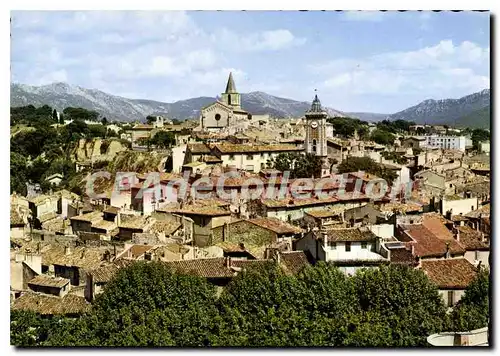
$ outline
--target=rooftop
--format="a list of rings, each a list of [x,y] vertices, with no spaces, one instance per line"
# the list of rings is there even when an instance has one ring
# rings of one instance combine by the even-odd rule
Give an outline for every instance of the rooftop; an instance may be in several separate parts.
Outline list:
[[[468,226],[459,226],[458,229],[460,234],[459,237],[459,241],[460,245],[468,251],[483,250],[489,250],[489,244],[483,240],[483,236],[481,232],[475,230]]]
[[[434,283],[441,289],[465,289],[473,280],[476,276],[477,270],[470,262],[463,258],[458,258],[456,259],[426,260],[421,261],[421,268],[433,283]]]
[[[87,302],[84,297],[77,296],[72,294],[68,294],[63,297],[52,296],[40,293],[30,292],[25,292],[11,304],[12,309],[19,310],[29,310],[44,315],[82,314],[90,309],[90,303]]]
[[[300,234],[303,230],[303,229],[288,223],[276,218],[256,218],[254,219],[250,219],[249,222],[272,231],[279,235],[284,234]]]
[[[59,277],[54,277],[46,275],[40,274],[29,281],[28,284],[47,287],[63,288],[65,286],[70,283],[70,280],[65,278]]]
[[[224,143],[222,144],[216,144],[215,147],[217,149],[223,154],[244,153],[274,152],[293,151],[303,151],[303,148],[300,148],[294,145],[284,144],[272,144],[268,145],[260,144],[234,144]]]
[[[372,231],[368,230],[362,230],[357,228],[332,229],[334,228],[323,231],[328,235],[328,241],[337,242],[344,242],[352,241],[350,242],[367,241],[376,241],[377,237]]]
[[[160,221],[162,220],[154,222],[149,230],[150,233],[163,233],[168,236],[172,234],[176,231],[182,226],[180,222],[174,221]]]
[[[71,217],[70,219],[76,221],[80,221],[93,223],[102,220],[103,213],[100,211],[93,211],[88,213]]]

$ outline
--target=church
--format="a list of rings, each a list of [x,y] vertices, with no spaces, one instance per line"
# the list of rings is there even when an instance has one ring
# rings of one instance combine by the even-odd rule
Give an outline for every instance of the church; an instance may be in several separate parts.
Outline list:
[[[251,115],[241,108],[241,94],[237,92],[232,73],[230,72],[225,91],[219,100],[201,109],[200,118],[200,124],[196,129],[196,131],[200,131],[217,132],[226,131],[231,128],[235,129],[237,131],[241,131],[248,127]]]

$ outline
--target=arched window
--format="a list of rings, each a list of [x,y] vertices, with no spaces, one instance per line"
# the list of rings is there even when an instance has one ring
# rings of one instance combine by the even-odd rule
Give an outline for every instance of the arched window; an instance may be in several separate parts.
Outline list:
[[[313,139],[313,144],[312,142],[313,148],[312,146],[312,151],[316,153],[317,147],[316,148],[317,144],[317,143],[316,139]]]
[[[217,113],[215,116],[215,120],[218,121],[221,119],[221,115]]]

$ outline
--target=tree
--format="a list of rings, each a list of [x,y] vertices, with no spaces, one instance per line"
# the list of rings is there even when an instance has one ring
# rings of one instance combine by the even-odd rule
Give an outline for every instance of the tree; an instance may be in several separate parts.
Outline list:
[[[359,305],[362,311],[378,314],[377,319],[383,324],[378,326],[387,333],[386,337],[389,342],[389,346],[397,347],[414,346],[425,346],[427,336],[443,330],[446,313],[444,302],[436,287],[421,270],[416,270],[406,266],[389,265],[374,269],[368,269],[359,271],[354,275],[352,280]]]
[[[106,126],[108,123],[108,121],[106,117],[103,117],[101,120],[102,125]]]
[[[51,319],[43,318],[40,315],[30,311],[18,310],[11,310],[10,321],[10,344],[19,347],[26,347],[41,346],[47,338],[51,330],[56,330],[59,318],[56,317]]]
[[[304,154],[294,152],[292,153],[280,153],[275,158],[268,161],[268,167],[282,171],[290,171],[290,178],[303,178],[320,177],[321,175],[322,163],[321,158],[313,154],[308,153]]]
[[[58,122],[57,110],[55,108],[52,113],[52,119],[56,122]]]
[[[449,328],[454,331],[460,332],[465,331],[470,331],[488,326],[489,318],[489,300],[490,296],[489,289],[489,270],[482,269],[478,274],[474,280],[470,283],[461,299],[454,308],[452,313],[450,316],[450,323]]]
[[[90,313],[82,317],[77,324],[64,324],[57,332],[51,333],[46,346],[126,346],[130,347],[145,346],[168,346],[187,347],[206,346],[211,343],[212,332],[217,326],[216,292],[214,287],[200,277],[176,274],[163,263],[140,261],[129,267],[120,270],[115,278],[106,287],[103,294],[98,296]]]
[[[59,123],[62,125],[66,124],[65,123],[64,115],[65,114],[61,113],[59,115]]]
[[[152,125],[155,121],[156,123],[156,116],[148,115],[146,118],[146,123],[150,125]]]
[[[393,171],[382,166],[369,157],[348,157],[347,159],[342,161],[338,167],[338,173],[358,172],[360,171],[372,174],[386,180],[390,185],[397,178],[397,174]]]
[[[377,128],[372,132],[371,136],[371,140],[379,144],[386,145],[393,144],[395,140],[395,135],[388,131],[382,130]]]
[[[10,151],[10,190],[11,194],[15,192],[24,196],[26,195],[27,191],[26,183],[27,181],[27,163],[25,155]]]
[[[151,140],[151,144],[158,147],[164,148],[168,148],[175,144],[175,136],[172,132],[162,131],[158,131],[153,137]]]
[[[490,132],[486,130],[482,129],[475,129],[472,131],[471,138],[472,142],[473,140],[473,146],[476,151],[479,147],[479,143],[485,141],[489,141],[490,139]]]
[[[90,121],[97,121],[98,117],[99,117],[99,113],[95,111],[85,109],[80,107],[76,108],[72,107],[68,107],[63,110],[64,114],[69,117],[69,119],[73,120]]]

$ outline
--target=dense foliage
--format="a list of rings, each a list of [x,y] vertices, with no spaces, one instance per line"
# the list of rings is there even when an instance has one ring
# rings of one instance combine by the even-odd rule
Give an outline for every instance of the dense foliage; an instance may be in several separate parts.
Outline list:
[[[474,129],[473,131],[472,129],[471,139],[473,143],[473,147],[478,150],[479,144],[479,143],[485,141],[489,141],[490,139],[490,132],[484,129]]]
[[[399,164],[408,164],[408,160],[405,156],[404,158],[404,153],[392,151],[384,151],[380,153],[382,157],[387,160],[391,160]]]
[[[368,132],[368,124],[367,122],[356,119],[344,117],[334,117],[326,120],[333,125],[334,129],[336,135],[347,138],[354,137],[355,132],[357,131],[360,137],[366,136]]]
[[[450,330],[468,331],[482,328],[488,326],[489,316],[489,300],[490,296],[489,291],[489,280],[490,276],[488,270],[482,270],[477,276],[475,280],[467,287],[463,296],[454,309],[450,317]]]
[[[320,177],[321,175],[322,163],[321,158],[313,154],[308,153],[304,154],[295,152],[291,153],[280,153],[274,158],[269,160],[268,163],[269,168],[276,169],[282,171],[290,171],[290,178],[305,178]]]
[[[63,318],[44,320],[31,313],[13,312],[11,318],[11,344],[25,346],[171,346],[197,347],[210,346],[271,346],[275,347],[298,346],[425,346],[427,335],[444,330],[446,308],[436,288],[421,271],[401,266],[390,266],[358,271],[354,276],[348,277],[334,266],[323,262],[305,268],[297,275],[288,275],[277,264],[269,262],[241,271],[217,297],[217,290],[204,279],[190,275],[178,275],[163,264],[155,262],[139,262],[122,270],[97,298],[90,312],[77,319]]]
[[[347,159],[341,162],[338,166],[338,173],[356,172],[360,171],[372,174],[380,178],[385,179],[390,185],[397,178],[397,174],[392,170],[388,169],[374,161],[374,160],[368,157],[348,157]]]
[[[103,138],[117,136],[113,131],[107,129],[101,124],[87,125],[84,120],[97,121],[98,113],[80,108],[67,108],[60,115],[61,122],[57,122],[57,111],[46,105],[38,108],[30,106],[11,108],[11,138],[10,142],[11,160],[11,193],[15,191],[22,194],[26,194],[26,184],[29,180],[34,183],[40,183],[43,190],[51,188],[45,178],[55,173],[63,174],[62,186],[70,188],[69,182],[73,179],[76,173],[74,164],[71,160],[70,153],[77,140],[82,139]],[[67,125],[62,126],[64,118],[74,120]]]

